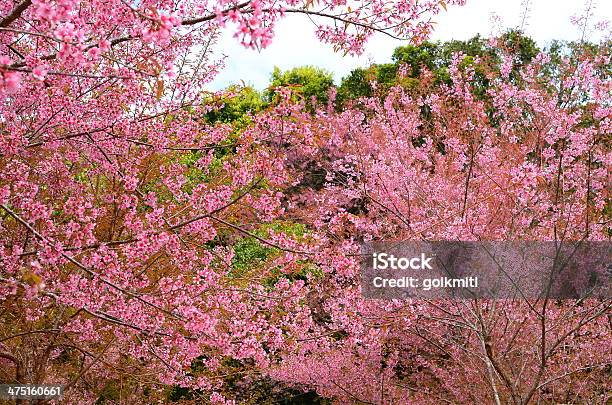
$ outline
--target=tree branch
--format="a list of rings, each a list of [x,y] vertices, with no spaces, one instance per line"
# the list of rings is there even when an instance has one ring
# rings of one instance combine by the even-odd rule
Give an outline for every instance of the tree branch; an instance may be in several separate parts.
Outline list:
[[[21,16],[24,11],[32,4],[32,0],[24,0],[19,4],[5,17],[0,20],[0,27],[7,27]]]

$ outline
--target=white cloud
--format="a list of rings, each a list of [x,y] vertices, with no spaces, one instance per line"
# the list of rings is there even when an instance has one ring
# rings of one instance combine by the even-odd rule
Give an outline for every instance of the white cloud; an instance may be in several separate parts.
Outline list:
[[[330,46],[320,43],[315,36],[312,22],[300,15],[290,15],[278,23],[273,43],[267,48],[260,52],[243,48],[232,36],[231,32],[225,32],[217,45],[217,53],[227,55],[226,67],[211,84],[212,89],[221,89],[232,83],[237,83],[243,80],[262,90],[268,83],[270,75],[275,65],[284,70],[301,65],[315,65],[331,71],[337,81],[358,66],[366,66],[371,62],[382,63],[390,61],[393,49],[406,43],[380,34],[374,36],[368,44],[364,55],[357,57],[345,56],[333,52]],[[491,18],[492,12],[501,17],[503,28],[520,26],[524,0],[469,0],[464,7],[450,7],[435,18],[437,24],[432,39],[446,40],[451,39],[467,39],[479,33],[483,36],[487,36],[496,30],[492,27]],[[585,2],[578,0],[530,0],[529,11],[524,30],[541,45],[553,39],[578,40],[581,34],[570,22],[570,16],[584,13]],[[612,2],[600,0],[594,11],[597,20],[612,19]]]

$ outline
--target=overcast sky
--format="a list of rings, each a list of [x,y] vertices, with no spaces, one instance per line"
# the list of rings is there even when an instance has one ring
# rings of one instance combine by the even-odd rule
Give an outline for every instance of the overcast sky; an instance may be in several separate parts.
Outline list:
[[[367,66],[371,62],[382,63],[389,62],[393,49],[407,43],[379,34],[371,39],[364,54],[359,57],[352,57],[334,53],[330,46],[320,43],[315,36],[312,23],[304,16],[290,15],[278,23],[273,42],[270,46],[260,52],[243,48],[232,36],[231,32],[226,32],[217,45],[218,55],[226,55],[226,66],[210,86],[214,89],[220,89],[243,80],[259,89],[267,87],[272,69],[277,66],[283,70],[302,65],[316,65],[332,72],[337,82],[353,69],[359,66]],[[464,7],[449,7],[435,18],[437,25],[432,38],[437,40],[460,39],[467,39],[479,33],[485,37],[500,29],[492,23],[491,15],[496,15],[501,18],[503,29],[520,26],[522,13],[522,0],[468,0]],[[581,34],[570,22],[571,15],[583,14],[585,7],[585,0],[531,0],[525,31],[542,46],[553,39],[579,39]],[[599,0],[594,2],[595,21],[612,20],[612,0]]]

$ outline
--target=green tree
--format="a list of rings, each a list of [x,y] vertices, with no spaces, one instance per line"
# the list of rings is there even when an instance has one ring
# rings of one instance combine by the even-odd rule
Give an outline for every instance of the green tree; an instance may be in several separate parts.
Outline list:
[[[500,37],[499,48],[491,46],[486,39],[478,35],[466,41],[454,40],[443,42],[430,42],[426,41],[417,45],[412,44],[396,48],[392,56],[392,63],[376,64],[366,68],[359,68],[352,71],[349,75],[342,79],[338,94],[338,109],[348,101],[377,94],[383,98],[389,88],[398,84],[406,87],[415,88],[420,85],[420,76],[425,68],[433,74],[435,84],[451,83],[448,68],[452,62],[453,54],[460,52],[465,56],[460,66],[464,68],[471,65],[475,71],[475,92],[478,97],[485,97],[486,91],[489,85],[486,75],[486,70],[499,69],[502,51],[507,52],[514,56],[515,67],[511,76],[511,80],[518,80],[518,70],[533,59],[540,51],[533,40],[518,30],[511,30]],[[405,66],[405,77],[401,79],[397,76],[400,66]],[[376,92],[371,85],[372,80],[377,82]]]
[[[245,120],[249,113],[255,114],[265,108],[267,104],[262,94],[250,86],[244,86],[232,85],[226,89],[228,96],[221,98],[213,99],[209,100],[211,105],[215,105],[220,107],[207,113],[205,117],[207,121],[212,123],[216,122],[233,123],[241,120]]]
[[[515,63],[520,66],[523,66],[527,64],[536,56],[541,52],[534,40],[527,36],[521,30],[509,30],[500,37],[501,42],[501,46],[515,57]]]
[[[337,106],[339,107],[345,104],[349,100],[354,100],[363,97],[371,97],[373,94],[373,90],[370,84],[371,81],[376,79],[376,75],[374,71],[374,67],[369,68],[357,68],[351,71],[350,74],[342,79],[341,84],[338,90],[337,99]]]
[[[334,85],[332,73],[320,68],[312,66],[301,66],[286,71],[282,71],[276,66],[271,76],[270,85],[266,93],[266,99],[273,103],[276,93],[276,87],[289,86],[293,88],[293,93],[296,95],[296,99],[300,98],[305,101],[307,108],[312,109],[311,100],[314,97],[319,104],[327,104],[329,99],[328,94],[330,88]]]
[[[409,45],[396,48],[393,53],[392,59],[396,65],[401,64],[406,64],[408,68],[407,76],[415,78],[421,74],[422,67],[425,67],[432,71],[440,67],[439,59],[440,59],[440,43],[424,42],[418,45]]]

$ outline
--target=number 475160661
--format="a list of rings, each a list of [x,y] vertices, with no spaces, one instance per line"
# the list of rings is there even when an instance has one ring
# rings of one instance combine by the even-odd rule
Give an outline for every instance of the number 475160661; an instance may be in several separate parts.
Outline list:
[[[51,385],[21,384],[0,384],[0,398],[7,399],[53,399],[60,398],[63,394],[63,385]]]

